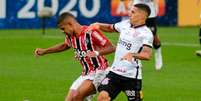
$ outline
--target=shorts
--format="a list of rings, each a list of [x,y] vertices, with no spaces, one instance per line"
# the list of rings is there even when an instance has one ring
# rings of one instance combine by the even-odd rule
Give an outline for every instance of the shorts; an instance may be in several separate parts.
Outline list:
[[[70,88],[70,90],[77,90],[82,83],[86,80],[90,80],[93,81],[95,76],[95,73],[91,73],[91,74],[83,76],[82,75],[77,78],[73,83]],[[95,94],[91,95],[90,95],[86,97],[85,101],[92,101],[92,100],[95,95]]]
[[[156,17],[152,17],[154,18],[149,18],[146,20],[146,24],[148,28],[149,27],[153,34],[154,35],[156,35],[157,30],[157,26]]]
[[[141,89],[142,85],[142,81],[138,79],[128,78],[117,74],[110,71],[107,76],[103,79],[99,87],[98,86],[98,90],[99,92],[103,91],[107,91],[108,92],[111,99],[112,100],[114,100],[118,94],[122,91],[125,93],[128,99],[128,101],[142,101],[142,93]]]
[[[84,82],[82,81],[89,80],[93,81],[95,76],[95,73],[90,73],[92,74],[82,76],[82,75],[77,78],[73,83],[70,88],[70,89],[75,90],[77,90],[79,86]]]
[[[100,86],[101,82],[106,76],[109,72],[109,68],[105,70],[100,70],[96,71],[96,73],[95,77],[93,81],[94,87],[95,85],[96,90],[98,90],[98,86]]]

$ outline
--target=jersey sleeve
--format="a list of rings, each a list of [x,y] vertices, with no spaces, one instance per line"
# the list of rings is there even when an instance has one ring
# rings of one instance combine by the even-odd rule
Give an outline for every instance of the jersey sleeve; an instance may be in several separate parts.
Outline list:
[[[114,30],[115,30],[120,33],[122,29],[126,26],[127,22],[129,22],[129,20],[125,20],[114,24],[113,26]]]
[[[64,43],[65,44],[70,47],[71,47],[71,40],[69,36],[67,35],[66,35]]]
[[[143,40],[143,45],[146,46],[150,47],[151,49],[153,46],[153,37],[152,33],[148,34],[145,34]]]
[[[103,35],[103,33],[97,30],[93,30],[92,33],[92,37],[94,42],[98,45],[105,46],[106,43],[110,41]]]
[[[120,32],[121,32],[121,30],[122,22],[118,22],[118,23],[113,24],[113,27],[115,31]]]

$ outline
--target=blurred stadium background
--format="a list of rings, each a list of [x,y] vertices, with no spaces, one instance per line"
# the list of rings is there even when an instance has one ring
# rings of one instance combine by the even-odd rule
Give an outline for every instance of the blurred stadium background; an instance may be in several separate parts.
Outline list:
[[[81,24],[89,25],[90,23],[97,22],[101,22],[114,23],[120,21],[122,17],[118,16],[124,13],[123,8],[121,14],[117,14],[115,11],[121,0],[0,0],[0,81],[0,101],[63,101],[68,89],[73,81],[80,75],[81,67],[79,63],[74,60],[73,51],[71,50],[61,53],[48,55],[40,58],[35,58],[33,54],[35,47],[47,47],[64,41],[64,36],[56,27],[56,20],[59,14],[65,11],[69,11],[73,13]],[[164,66],[161,71],[158,72],[154,70],[154,59],[148,62],[143,62],[144,66],[143,70],[144,76],[143,83],[144,101],[201,101],[201,97],[200,93],[201,89],[200,84],[201,86],[201,58],[196,56],[194,52],[200,48],[198,40],[198,34],[200,19],[199,17],[201,8],[201,3],[196,5],[196,0],[167,0],[165,1],[161,0],[160,8],[160,14],[157,20],[159,25],[158,32],[162,42],[162,50],[164,62]],[[45,18],[46,32],[44,36],[41,30],[43,20],[38,16],[38,12],[48,5],[53,11],[53,16],[49,18]],[[106,33],[106,35],[114,44],[117,42],[118,36],[115,34]],[[114,100],[117,101],[127,101],[123,93]],[[113,53],[107,57],[111,63],[113,59]],[[127,2],[126,0],[121,2]]]

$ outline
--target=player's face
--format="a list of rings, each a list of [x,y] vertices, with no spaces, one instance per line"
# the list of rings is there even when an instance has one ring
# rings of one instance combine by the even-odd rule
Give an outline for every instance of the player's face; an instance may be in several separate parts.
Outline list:
[[[132,7],[131,8],[129,12],[129,17],[132,24],[134,24],[140,20],[143,19],[144,15],[143,11],[134,6]]]
[[[70,20],[63,20],[65,21],[61,22],[58,26],[62,32],[66,33],[67,34],[71,34],[69,35],[73,34],[74,30],[73,32],[73,26]]]

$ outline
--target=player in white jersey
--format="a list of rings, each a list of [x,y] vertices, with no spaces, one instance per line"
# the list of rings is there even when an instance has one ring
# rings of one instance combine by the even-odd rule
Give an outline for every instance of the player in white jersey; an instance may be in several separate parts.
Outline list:
[[[140,60],[149,60],[151,57],[152,52],[153,36],[151,31],[145,24],[145,22],[147,18],[150,13],[150,9],[147,5],[143,4],[135,4],[131,9],[129,13],[129,19],[120,22],[115,24],[110,24],[98,23],[92,24],[90,28],[100,29],[101,30],[108,32],[114,32],[116,31],[120,33],[120,35],[115,54],[115,58],[109,72],[103,80],[98,88],[99,93],[98,97],[98,101],[110,101],[115,99],[118,94],[122,91],[127,95],[128,101],[141,101],[142,99],[141,93],[142,81],[142,69],[141,71],[142,66]]]
[[[155,68],[156,70],[160,70],[161,69],[163,64],[161,50],[161,43],[158,35],[157,34],[157,24],[156,26],[157,22],[156,22],[158,11],[158,0],[132,0],[133,2],[133,4],[145,4],[149,6],[151,10],[151,14],[150,15],[146,21],[146,25],[150,28],[154,36],[153,46],[155,50]]]
[[[201,46],[201,25],[200,25],[200,29],[199,29],[199,41]],[[201,56],[201,50],[196,51],[196,54],[197,56]],[[200,2],[200,0],[196,0],[196,4],[199,5]],[[200,18],[201,18],[201,13],[200,13]],[[201,10],[201,9],[200,10]],[[200,12],[201,12],[201,11]]]

